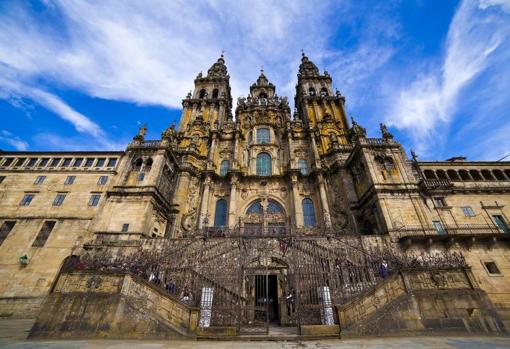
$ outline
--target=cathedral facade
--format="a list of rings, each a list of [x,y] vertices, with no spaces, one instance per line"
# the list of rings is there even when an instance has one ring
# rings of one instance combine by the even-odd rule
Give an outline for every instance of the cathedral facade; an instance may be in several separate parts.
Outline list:
[[[224,56],[195,78],[195,89],[185,97],[179,126],[166,129],[158,140],[145,140],[145,125],[123,152],[0,152],[0,315],[5,318],[34,318],[33,337],[169,337],[174,336],[203,337],[269,334],[276,327],[292,328],[298,336],[372,335],[399,332],[455,331],[502,334],[510,324],[510,162],[472,162],[462,158],[430,162],[419,161],[414,152],[409,159],[405,150],[382,123],[379,137],[368,137],[366,130],[353,120],[347,121],[344,96],[333,88],[332,78],[303,54],[298,74],[293,113],[286,97],[281,97],[263,72],[250,87],[248,97],[239,98],[234,108]]]

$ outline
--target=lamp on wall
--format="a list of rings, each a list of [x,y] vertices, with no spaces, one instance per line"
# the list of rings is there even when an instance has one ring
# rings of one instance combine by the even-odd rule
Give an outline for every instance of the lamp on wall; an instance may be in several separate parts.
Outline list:
[[[22,267],[26,267],[28,265],[29,261],[29,258],[26,254],[20,257],[19,258],[19,263]]]

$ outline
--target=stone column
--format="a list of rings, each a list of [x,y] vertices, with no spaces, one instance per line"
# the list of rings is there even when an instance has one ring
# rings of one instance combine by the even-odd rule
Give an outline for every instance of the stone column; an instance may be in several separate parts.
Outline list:
[[[320,158],[317,146],[315,139],[315,136],[313,132],[310,132],[310,136],[312,145],[312,148],[314,156],[314,161],[317,169],[319,169],[321,167],[320,162]]]
[[[190,173],[184,171],[179,174],[178,182],[177,180],[176,188],[173,199],[173,204],[176,205],[179,212],[176,216],[175,219],[171,234],[175,238],[176,230],[180,227],[181,223],[182,216],[186,211],[186,204],[190,181],[191,177]]]
[[[199,229],[203,228],[204,226],[204,222],[206,218],[209,219],[209,215],[208,210],[209,206],[208,204],[209,200],[210,184],[210,180],[211,180],[209,175],[208,174],[204,181],[204,188],[202,194],[202,199],[200,209],[199,220],[198,225]],[[209,227],[211,222],[210,221],[208,225]]]
[[[300,228],[304,226],[304,221],[301,202],[299,193],[297,177],[296,175],[293,175],[291,179],[292,193],[293,197],[294,211],[294,218],[296,226],[296,228]]]
[[[231,187],[229,204],[228,225],[231,230],[235,227],[237,220],[236,210],[237,204],[236,206],[237,196],[237,188],[238,180],[237,175],[233,175],[231,179]]]
[[[331,228],[332,226],[331,219],[328,202],[327,201],[327,197],[325,187],[324,179],[321,173],[318,176],[320,198],[322,206],[323,211],[324,221],[326,228]]]

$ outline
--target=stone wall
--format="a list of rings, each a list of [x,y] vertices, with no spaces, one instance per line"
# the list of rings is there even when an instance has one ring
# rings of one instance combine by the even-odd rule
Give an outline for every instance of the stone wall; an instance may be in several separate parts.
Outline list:
[[[70,273],[61,275],[53,291],[43,303],[38,317],[30,335],[31,338],[174,338],[186,336],[193,336],[198,319],[198,309],[191,308],[170,297],[138,277],[127,274]]]

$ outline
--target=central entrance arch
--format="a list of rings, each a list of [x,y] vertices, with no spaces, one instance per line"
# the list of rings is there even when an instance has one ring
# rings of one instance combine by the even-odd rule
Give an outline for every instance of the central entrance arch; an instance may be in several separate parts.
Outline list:
[[[250,204],[246,210],[243,220],[243,234],[251,236],[276,236],[285,234],[287,226],[287,217],[283,206],[275,200],[271,199],[258,199],[250,203]]]

